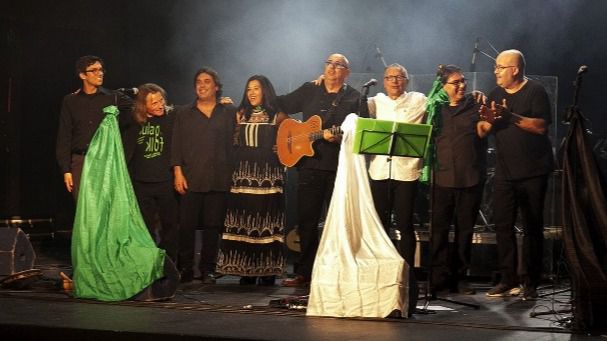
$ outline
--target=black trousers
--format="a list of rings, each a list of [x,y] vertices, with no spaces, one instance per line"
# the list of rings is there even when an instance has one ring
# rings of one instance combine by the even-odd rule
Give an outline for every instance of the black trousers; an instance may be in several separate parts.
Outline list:
[[[73,183],[72,196],[77,204],[80,185],[80,183],[84,162],[85,155],[79,154],[71,154],[71,170]]]
[[[502,277],[500,282],[512,285],[518,284],[521,280],[525,285],[537,286],[541,279],[543,256],[543,214],[544,202],[549,174],[531,178],[519,180],[509,180],[496,176],[494,182],[494,218],[496,233],[499,265]],[[517,274],[518,253],[516,235],[514,228],[518,209],[520,209],[523,222],[523,240],[520,270]]]
[[[152,237],[160,248],[164,249],[169,257],[176,262],[177,257],[179,229],[178,228],[178,205],[176,193],[173,188],[173,180],[161,182],[145,182],[133,181],[133,186],[144,221]],[[158,229],[157,218],[158,217],[161,223]]]
[[[335,180],[335,172],[330,171],[307,169],[300,169],[298,173],[298,230],[300,241],[301,251],[299,259],[295,265],[295,273],[302,276],[307,279],[310,279],[315,258],[319,243],[319,234],[318,225],[323,213],[323,207],[330,202]]]
[[[464,188],[451,188],[434,185],[430,241],[431,281],[433,288],[457,288],[457,282],[465,277],[469,268],[473,230],[482,198],[484,183],[475,186]],[[454,223],[454,238],[452,247],[449,246],[449,238],[450,226]]]
[[[201,258],[199,263],[199,267],[202,274],[215,271],[216,260],[217,256],[220,234],[222,230],[224,222],[226,210],[226,192],[188,192],[180,197],[180,217],[179,238],[178,269],[182,272],[188,272],[193,270],[195,251],[195,229],[202,224],[202,237]]]
[[[378,180],[371,180],[371,189],[375,207],[388,236],[390,231],[392,211],[394,212],[395,220],[395,224],[400,233],[400,240],[396,242],[396,247],[401,255],[412,269],[414,266],[416,243],[415,233],[413,223],[413,218],[415,198],[417,191],[418,181]]]

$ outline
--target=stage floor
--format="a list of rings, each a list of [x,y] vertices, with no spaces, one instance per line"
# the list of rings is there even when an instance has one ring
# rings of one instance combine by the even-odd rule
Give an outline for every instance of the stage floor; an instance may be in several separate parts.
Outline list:
[[[567,340],[588,339],[593,337],[571,333],[561,321],[571,317],[570,313],[553,314],[530,317],[531,313],[569,309],[570,293],[566,281],[541,287],[538,301],[523,301],[517,298],[486,298],[485,293],[491,283],[480,281],[472,284],[478,289],[476,295],[451,295],[446,298],[480,305],[479,310],[440,300],[429,301],[429,314],[418,313],[407,319],[322,318],[305,316],[305,310],[268,307],[270,300],[306,295],[307,290],[299,288],[252,286],[239,285],[237,277],[224,276],[211,286],[197,281],[180,286],[173,300],[161,302],[130,302],[108,303],[74,299],[62,292],[57,285],[59,271],[69,271],[69,244],[49,245],[45,243],[34,243],[38,258],[36,267],[43,270],[44,277],[26,290],[0,290],[0,328],[2,337],[15,336],[22,340],[55,337],[70,339],[110,340],[211,339],[242,340],[424,340],[432,339],[467,340],[511,339],[524,340]],[[422,306],[425,302],[422,296],[417,306]]]

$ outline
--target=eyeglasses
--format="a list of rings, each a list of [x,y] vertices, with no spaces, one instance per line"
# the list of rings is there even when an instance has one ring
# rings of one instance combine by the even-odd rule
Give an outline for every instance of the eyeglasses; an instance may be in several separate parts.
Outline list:
[[[500,72],[504,70],[504,69],[516,67],[518,66],[509,66],[495,65],[494,68],[494,70],[496,70]]]
[[[325,67],[331,67],[335,69],[341,70],[348,69],[348,66],[340,62],[337,62],[327,61],[323,64],[325,64]]]
[[[88,70],[83,71],[86,73],[90,73],[88,72],[96,74],[102,73],[106,73],[106,70],[103,68],[97,68]]]
[[[407,78],[401,75],[395,75],[393,76],[386,76],[383,78],[387,81],[396,81],[398,82],[403,81]]]
[[[464,78],[450,82],[446,82],[446,84],[449,84],[455,86],[453,87],[458,87],[466,84],[466,79]]]

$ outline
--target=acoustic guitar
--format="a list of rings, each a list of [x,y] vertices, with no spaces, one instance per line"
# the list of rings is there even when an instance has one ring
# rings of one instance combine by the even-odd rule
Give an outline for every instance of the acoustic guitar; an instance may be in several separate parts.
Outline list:
[[[321,129],[322,125],[322,120],[320,116],[314,115],[304,122],[293,119],[286,119],[280,125],[277,134],[276,144],[279,161],[284,165],[288,167],[292,167],[304,156],[314,156],[314,150],[312,146],[314,141],[323,138],[324,131],[327,131],[334,135],[342,133],[340,127],[335,127],[327,129]]]

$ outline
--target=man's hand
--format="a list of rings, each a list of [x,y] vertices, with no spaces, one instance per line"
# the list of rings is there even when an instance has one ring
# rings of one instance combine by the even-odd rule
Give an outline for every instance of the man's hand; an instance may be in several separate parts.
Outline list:
[[[324,75],[322,74],[320,75],[319,75],[317,79],[313,80],[312,83],[317,86],[320,86],[321,85],[323,80],[324,80]]]
[[[485,121],[491,124],[495,124],[493,123],[499,118],[494,115],[496,115],[495,111],[491,110],[491,108],[486,106],[485,104],[482,104],[479,109],[480,121]],[[492,104],[494,104],[493,101]]]
[[[332,126],[333,129],[327,129],[323,130],[323,138],[327,141],[333,143],[337,143],[341,142],[341,135],[335,134],[332,133],[331,130],[335,130],[336,126]]]
[[[486,102],[486,97],[484,93],[480,91],[476,90],[475,90],[471,93],[477,103],[481,104],[485,104]]]
[[[223,105],[233,104],[233,102],[231,98],[229,97],[222,97],[219,99],[219,103]]]
[[[64,173],[64,181],[67,191],[71,193],[73,190],[73,180],[72,173],[68,172],[69,173]]]
[[[175,166],[174,169],[174,185],[175,189],[179,194],[184,195],[187,191],[188,188],[187,181],[181,170],[181,166]]]

